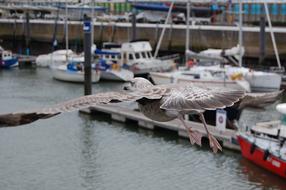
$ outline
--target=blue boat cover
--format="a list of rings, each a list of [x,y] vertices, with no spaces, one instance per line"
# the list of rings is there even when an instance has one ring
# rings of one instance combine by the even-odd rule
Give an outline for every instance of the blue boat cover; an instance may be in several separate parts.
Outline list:
[[[120,55],[120,52],[116,52],[106,51],[98,49],[96,49],[95,52],[95,54],[100,55]]]

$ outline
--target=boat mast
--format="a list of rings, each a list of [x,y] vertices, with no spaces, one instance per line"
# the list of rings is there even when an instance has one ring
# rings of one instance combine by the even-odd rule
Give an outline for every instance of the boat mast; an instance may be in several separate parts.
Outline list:
[[[187,2],[187,11],[186,24],[187,22],[186,29],[186,37],[185,52],[185,64],[187,68],[187,63],[188,57],[187,53],[189,49],[190,39],[190,7],[191,1],[189,0]]]
[[[68,49],[69,49],[68,34],[68,11],[67,4],[67,0],[65,0],[65,35],[66,49],[66,58],[67,60]]]
[[[242,0],[239,0],[239,25],[238,23],[239,27],[239,37],[238,35],[239,41],[239,67],[243,66],[242,65],[242,55],[243,57],[242,53],[243,39],[243,32],[242,34],[243,30],[242,25],[243,25],[242,18]]]
[[[91,45],[95,44],[94,43],[94,15],[95,9],[94,11],[95,5],[95,0],[92,0],[92,7],[91,22],[92,22],[91,27],[92,27],[91,30],[91,36],[92,34],[91,39]]]
[[[172,10],[173,8],[174,2],[173,0],[169,8],[166,20],[165,21],[164,26],[162,31],[157,45],[156,48],[154,55],[154,58],[156,58],[158,54],[159,49],[164,35],[165,31],[167,27],[168,21],[169,21]]]
[[[271,38],[273,45],[274,50],[277,61],[278,67],[281,68],[280,58],[278,52],[275,38],[273,30],[272,25],[269,14],[268,5],[267,7],[267,3],[268,2],[264,1],[264,5],[266,16],[268,21],[268,25],[270,30]]]

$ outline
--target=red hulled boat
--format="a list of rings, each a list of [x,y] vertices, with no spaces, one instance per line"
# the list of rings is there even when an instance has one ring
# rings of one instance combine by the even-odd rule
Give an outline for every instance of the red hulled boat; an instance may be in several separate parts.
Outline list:
[[[286,118],[284,114],[286,113],[286,104],[279,104],[276,109],[284,115],[281,121],[274,121],[259,123],[252,127],[250,131],[241,132],[237,135],[238,141],[240,145],[243,157],[264,168],[286,179],[286,128],[285,124]]]

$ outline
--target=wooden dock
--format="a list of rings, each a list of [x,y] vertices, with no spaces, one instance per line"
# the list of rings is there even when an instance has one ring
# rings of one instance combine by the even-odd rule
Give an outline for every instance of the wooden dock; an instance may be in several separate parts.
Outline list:
[[[129,120],[137,122],[139,127],[145,128],[150,130],[154,130],[156,128],[160,128],[177,132],[179,137],[188,138],[188,135],[184,127],[179,120],[175,120],[168,122],[159,122],[151,120],[146,117],[141,113],[139,111],[135,111],[125,107],[114,105],[96,105],[98,106],[93,106],[87,109],[80,110],[80,112],[92,115],[98,113],[102,113],[110,115],[112,120],[123,122],[125,122]],[[240,148],[236,140],[236,131],[228,129],[221,131],[215,128],[214,126],[208,125],[210,131],[221,143],[223,147],[234,150],[238,151]],[[206,132],[203,127],[203,124],[198,122],[186,121],[187,125],[192,127],[199,132],[203,134],[204,138],[206,138]]]

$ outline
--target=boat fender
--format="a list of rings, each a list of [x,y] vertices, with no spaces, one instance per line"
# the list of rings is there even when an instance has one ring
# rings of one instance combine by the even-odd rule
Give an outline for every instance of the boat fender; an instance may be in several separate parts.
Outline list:
[[[270,154],[269,150],[265,150],[263,158],[264,161],[266,161]]]
[[[251,154],[253,154],[256,148],[256,145],[253,143],[252,143],[250,151]]]

